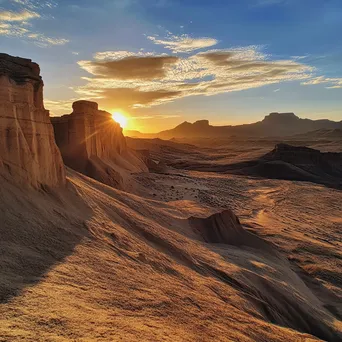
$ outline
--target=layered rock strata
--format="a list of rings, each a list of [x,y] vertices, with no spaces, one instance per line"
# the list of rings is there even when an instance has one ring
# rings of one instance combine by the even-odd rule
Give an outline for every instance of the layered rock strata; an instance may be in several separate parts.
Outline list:
[[[0,174],[7,179],[37,188],[43,185],[58,186],[65,183],[65,171],[61,156],[55,142],[53,130],[49,116],[49,111],[44,109],[43,98],[43,84],[38,64],[34,63],[29,59],[14,57],[4,54],[0,54]]]
[[[125,179],[127,172],[133,172],[146,171],[147,167],[139,157],[127,147],[125,138],[122,132],[122,128],[112,118],[110,113],[98,109],[98,103],[87,101],[82,101],[73,102],[73,113],[64,116],[51,118],[54,128],[56,141],[62,155],[65,164],[71,168],[86,175],[109,185],[120,188],[124,188]]]

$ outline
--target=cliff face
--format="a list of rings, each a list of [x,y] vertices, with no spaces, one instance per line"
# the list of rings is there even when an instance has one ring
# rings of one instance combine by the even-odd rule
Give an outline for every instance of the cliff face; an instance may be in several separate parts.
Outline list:
[[[73,104],[73,113],[59,117],[55,117],[51,118],[55,133],[56,142],[61,152],[65,164],[75,170],[102,182],[106,184],[120,188],[124,188],[125,178],[127,172],[147,171],[147,168],[143,162],[134,152],[127,148],[125,137],[123,136],[121,127],[115,122],[114,122],[110,113],[98,109],[98,103],[87,101],[78,101]]]
[[[312,171],[318,168],[323,172],[342,178],[342,153],[334,152],[327,152],[323,153],[317,150],[303,146],[292,146],[287,144],[282,143],[276,145],[274,150],[264,156],[263,158],[270,161],[277,160],[283,161],[298,166],[305,168],[308,171]]]
[[[30,60],[17,57],[13,57],[6,54],[0,54],[0,175],[19,183],[24,183],[37,188],[42,185],[57,186],[65,183],[65,174],[64,167],[60,153],[55,143],[53,131],[48,112],[43,106],[43,82],[40,76],[40,69],[38,65]]]

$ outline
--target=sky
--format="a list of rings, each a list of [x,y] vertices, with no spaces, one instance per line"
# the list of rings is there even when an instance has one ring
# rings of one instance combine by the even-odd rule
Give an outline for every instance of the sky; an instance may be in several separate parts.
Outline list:
[[[45,107],[55,116],[70,113],[72,102],[81,99],[96,101],[102,109],[112,112],[121,111],[129,118],[127,129],[136,129],[145,132],[155,132],[173,127],[185,120],[191,122],[201,119],[208,119],[212,125],[249,123],[259,121],[270,112],[295,112],[299,117],[312,119],[325,118],[338,121],[342,119],[342,0],[112,0],[0,0],[0,52],[32,59],[39,64],[45,85],[44,89]]]

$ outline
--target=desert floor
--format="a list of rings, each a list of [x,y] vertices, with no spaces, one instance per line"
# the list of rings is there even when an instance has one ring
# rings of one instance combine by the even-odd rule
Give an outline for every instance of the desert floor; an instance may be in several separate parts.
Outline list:
[[[0,341],[278,341],[342,341],[342,191],[311,183],[263,179],[167,167],[163,173],[144,173],[132,175],[129,193],[106,186],[68,169],[68,183],[65,189],[44,189],[39,192],[16,186],[2,180],[0,191],[1,238],[0,243]],[[191,152],[186,145],[162,147],[160,142],[148,142],[154,158],[184,159],[201,161],[204,153],[214,164],[215,145]],[[252,148],[247,157],[256,156],[265,151]],[[231,154],[238,156],[240,152],[236,149]],[[189,157],[184,157],[184,150],[189,151]]]

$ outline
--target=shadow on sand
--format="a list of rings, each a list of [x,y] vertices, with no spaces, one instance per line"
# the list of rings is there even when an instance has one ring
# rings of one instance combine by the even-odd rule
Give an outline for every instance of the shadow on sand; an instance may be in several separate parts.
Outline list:
[[[19,294],[26,288],[38,284],[54,266],[60,263],[67,257],[72,254],[74,249],[88,234],[83,222],[92,216],[91,209],[84,203],[72,185],[68,183],[66,189],[56,189],[42,188],[39,192],[31,189],[22,189],[3,180],[0,190],[0,234],[1,238],[0,245],[0,303],[6,303]]]

